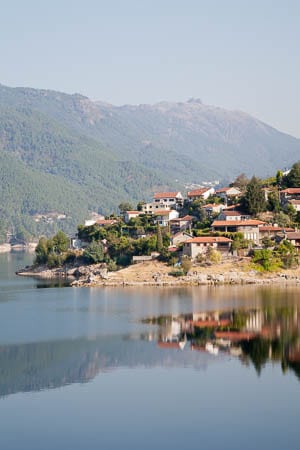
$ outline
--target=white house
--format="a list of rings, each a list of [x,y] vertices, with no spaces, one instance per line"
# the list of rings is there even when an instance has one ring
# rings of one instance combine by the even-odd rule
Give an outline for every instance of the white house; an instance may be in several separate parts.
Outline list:
[[[131,210],[133,211],[126,211],[124,214],[124,219],[125,223],[128,223],[130,220],[140,216],[140,215],[144,215],[144,212],[135,210]]]
[[[168,226],[170,222],[170,220],[175,219],[176,219],[180,216],[179,215],[178,211],[170,209],[167,210],[165,209],[161,210],[157,210],[155,213],[155,223],[157,223],[161,226]]]
[[[238,188],[234,187],[225,187],[217,190],[216,189],[215,195],[220,198],[223,199],[226,204],[228,203],[228,201],[232,200],[241,196],[242,193]]]
[[[159,192],[154,194],[153,201],[154,205],[159,207],[159,209],[162,209],[162,207],[166,207],[176,209],[180,208],[183,204],[183,199],[184,201],[182,194],[179,192]]]
[[[212,223],[212,227],[213,231],[230,232],[239,232],[243,234],[245,240],[249,240],[255,243],[255,244],[259,244],[259,226],[265,225],[263,221],[256,220],[224,220],[221,221],[217,220]]]
[[[212,187],[208,188],[202,188],[193,190],[188,192],[187,195],[188,199],[191,201],[193,201],[199,199],[207,200],[208,197],[215,194],[215,189]]]

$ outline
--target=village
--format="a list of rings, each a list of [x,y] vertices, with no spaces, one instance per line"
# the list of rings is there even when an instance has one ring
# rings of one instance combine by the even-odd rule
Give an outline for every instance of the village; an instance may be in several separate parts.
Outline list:
[[[85,221],[85,227],[100,226],[108,229],[122,222],[128,226],[137,228],[136,238],[146,238],[147,235],[143,226],[143,219],[147,218],[154,225],[161,227],[171,240],[167,250],[171,253],[181,252],[181,256],[185,256],[194,260],[202,256],[206,256],[213,250],[219,251],[224,258],[239,254],[246,255],[249,250],[275,246],[285,239],[292,244],[298,253],[300,249],[300,233],[296,226],[282,225],[268,222],[275,216],[264,214],[266,220],[259,220],[243,210],[239,201],[243,194],[241,190],[236,187],[226,187],[216,190],[212,187],[190,190],[185,198],[180,192],[158,192],[154,194],[152,202],[139,204],[139,210],[123,210],[120,217],[103,218]],[[300,187],[298,188],[290,188],[279,191],[280,204],[282,209],[293,208],[296,214],[300,211]],[[150,260],[154,255],[133,256],[133,262]],[[79,241],[75,239],[73,243],[74,248],[84,246],[88,243],[83,240]],[[206,227],[196,228],[199,223],[199,212]],[[268,190],[262,189],[266,201],[268,201]],[[197,216],[185,212],[197,209]],[[241,246],[236,245],[238,239]],[[214,199],[215,203],[209,201]]]
[[[139,202],[136,208],[126,201],[119,205],[120,214],[107,216],[94,215],[79,226],[76,236],[70,238],[60,231],[50,239],[41,237],[35,251],[36,257],[34,268],[21,273],[53,278],[63,276],[77,278],[72,285],[130,285],[134,284],[153,285],[243,283],[278,282],[289,278],[300,282],[299,263],[300,241],[300,187],[285,187],[299,169],[297,162],[287,175],[278,174],[266,183],[254,177],[250,180],[241,175],[230,186],[218,188],[208,186],[190,190],[184,196],[180,191],[164,192],[155,192],[151,202]]]

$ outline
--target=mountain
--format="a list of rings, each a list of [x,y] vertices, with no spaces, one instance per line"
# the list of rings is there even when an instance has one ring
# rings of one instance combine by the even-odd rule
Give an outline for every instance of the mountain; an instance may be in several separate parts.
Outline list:
[[[249,175],[268,176],[298,160],[300,152],[300,140],[283,133],[244,113],[205,105],[197,99],[179,103],[160,102],[154,105],[122,106],[118,107],[101,102],[94,102],[79,94],[70,95],[54,91],[25,88],[10,88],[0,84],[0,157],[3,162],[0,173],[1,203],[0,228],[4,218],[9,225],[17,219],[32,233],[39,232],[31,220],[34,214],[56,211],[68,215],[70,228],[82,220],[91,211],[98,211],[106,214],[114,210],[121,201],[148,199],[155,189],[182,189],[185,184],[217,179],[232,179],[243,172]]]

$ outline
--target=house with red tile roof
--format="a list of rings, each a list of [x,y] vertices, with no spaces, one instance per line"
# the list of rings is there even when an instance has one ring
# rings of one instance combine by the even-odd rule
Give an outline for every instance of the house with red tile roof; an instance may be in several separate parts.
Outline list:
[[[230,210],[223,210],[219,215],[217,218],[217,220],[223,221],[221,220],[230,221],[236,221],[249,220],[251,216],[240,211]]]
[[[159,224],[161,226],[169,226],[170,221],[179,217],[179,212],[173,209],[161,209],[163,210],[158,210],[154,212],[155,217],[154,222]]]
[[[176,233],[180,231],[184,231],[190,229],[192,225],[193,217],[189,215],[187,215],[183,217],[179,217],[175,219],[171,219],[170,222],[171,231],[172,233]]]
[[[283,206],[287,204],[289,201],[294,200],[300,200],[300,187],[296,187],[298,188],[288,188],[280,191],[280,199],[281,203]]]
[[[159,192],[155,193],[153,197],[153,201],[154,205],[156,205],[160,207],[161,205],[166,206],[170,208],[177,209],[183,206],[183,203],[184,199],[181,193],[181,192],[176,191],[178,192]]]
[[[187,194],[187,198],[191,201],[193,201],[199,199],[207,200],[207,199],[210,195],[214,195],[215,191],[216,190],[212,187],[208,188],[207,186],[206,188],[202,188],[189,191]]]
[[[229,254],[232,240],[228,238],[220,236],[221,237],[207,236],[202,237],[196,237],[185,241],[183,247],[183,254],[191,258],[191,259],[195,259],[199,255],[205,255],[210,249],[214,249],[228,255]]]
[[[300,212],[300,200],[294,199],[290,199],[292,200],[288,200],[288,204],[289,204],[298,212]]]
[[[273,239],[277,236],[283,236],[285,232],[286,233],[288,232],[292,232],[296,231],[292,228],[275,226],[271,225],[261,225],[263,226],[259,226],[259,238],[260,242],[265,238]]]
[[[216,214],[221,213],[221,212],[225,207],[226,206],[222,203],[218,204],[214,203],[210,203],[202,206],[202,209],[204,209],[209,217],[210,217],[214,214]]]
[[[156,214],[158,210],[167,209],[178,209],[182,208],[184,200],[183,195],[179,192],[156,192],[153,197],[153,201],[142,205],[142,211],[146,214]]]
[[[116,224],[118,221],[115,219],[105,219],[103,220],[97,220],[96,223],[97,225],[104,226],[110,226]]]
[[[258,245],[259,243],[259,226],[265,225],[263,221],[251,219],[252,220],[230,220],[232,221],[223,220],[221,221],[217,220],[212,223],[212,227],[213,231],[230,232],[238,232],[242,233],[245,239],[253,242]]]
[[[131,220],[129,219],[133,219],[142,215],[144,215],[144,212],[135,210],[131,210],[133,211],[126,211],[124,214],[124,219],[125,223],[127,223]]]
[[[215,195],[223,200],[226,205],[229,202],[231,202],[242,195],[242,193],[238,188],[234,187],[225,187],[216,190]]]
[[[286,239],[292,243],[298,252],[300,252],[300,232],[287,232],[285,236],[285,240]]]

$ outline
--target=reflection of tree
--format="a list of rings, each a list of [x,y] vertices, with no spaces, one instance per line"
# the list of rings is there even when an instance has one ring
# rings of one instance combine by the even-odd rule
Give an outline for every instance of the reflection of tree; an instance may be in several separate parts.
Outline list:
[[[288,367],[294,371],[298,379],[300,380],[300,362],[289,362],[288,365]]]
[[[244,353],[249,356],[259,376],[263,367],[267,361],[269,357],[270,347],[271,344],[269,340],[265,340],[258,337],[248,341],[242,341],[241,346]]]

